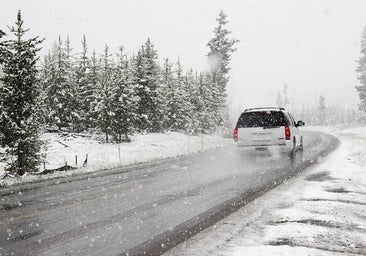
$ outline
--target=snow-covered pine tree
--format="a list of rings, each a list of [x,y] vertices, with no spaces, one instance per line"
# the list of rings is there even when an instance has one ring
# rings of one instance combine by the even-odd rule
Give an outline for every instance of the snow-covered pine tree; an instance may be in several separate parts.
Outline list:
[[[183,68],[178,57],[175,67],[166,60],[164,64],[162,76],[164,86],[165,90],[165,95],[166,117],[167,129],[177,131],[181,131],[185,130],[185,126],[188,121],[188,114],[184,111],[187,109],[185,100],[186,98],[186,91],[184,85],[184,81]]]
[[[40,49],[38,45],[42,42],[38,37],[32,38],[27,40],[23,38],[28,30],[23,28],[23,20],[19,9],[15,26],[10,28],[10,32],[14,34],[15,39],[5,41],[2,45],[6,48],[7,54],[7,58],[2,60],[4,76],[2,79],[3,84],[0,88],[0,128],[2,136],[1,139],[1,145],[6,148],[6,152],[9,157],[9,168],[15,170],[18,174],[22,175],[26,172],[36,171],[40,161],[40,146],[41,144],[38,131],[40,126],[39,120],[37,103],[40,89],[37,79],[37,69],[36,65],[38,60],[37,53]]]
[[[4,74],[2,66],[4,62],[7,58],[7,53],[8,55],[9,51],[6,47],[4,43],[1,40],[0,43],[0,86],[1,88],[3,84],[2,79]],[[5,32],[0,29],[0,39],[4,36],[6,35]],[[2,131],[0,128],[0,142],[2,141],[3,137]],[[0,114],[3,111],[0,109]],[[1,108],[1,104],[0,103],[0,107]]]
[[[69,36],[67,36],[65,43],[65,54],[66,52],[65,61],[66,65],[67,79],[66,83],[70,89],[70,95],[69,104],[67,105],[68,109],[67,111],[70,115],[71,127],[73,131],[79,132],[81,127],[80,126],[80,119],[81,99],[76,74],[76,70],[74,57],[72,54],[72,49],[70,43]]]
[[[132,68],[133,76],[133,83],[138,101],[136,121],[136,126],[139,131],[158,132],[162,130],[163,124],[162,96],[159,92],[159,80],[160,68],[157,62],[158,56],[153,44],[151,42],[149,38],[144,45],[140,49],[134,59]]]
[[[208,60],[211,68],[212,76],[212,88],[214,93],[214,97],[215,103],[212,107],[214,107],[213,111],[216,112],[215,121],[216,119],[217,126],[223,126],[228,120],[228,109],[226,105],[226,99],[227,95],[226,91],[226,87],[229,80],[230,62],[231,53],[232,53],[236,50],[234,46],[239,40],[228,38],[231,32],[224,27],[228,23],[227,19],[227,15],[221,10],[217,19],[218,25],[214,30],[214,37],[208,42],[207,46],[209,47]]]
[[[356,70],[358,79],[359,80],[361,85],[360,86],[356,86],[357,92],[358,90],[360,100],[359,109],[365,113],[366,113],[366,25],[365,27],[362,34],[361,41],[361,54],[358,60],[358,65]]]
[[[113,95],[112,108],[114,112],[113,120],[112,125],[112,132],[117,142],[128,141],[130,140],[128,136],[133,132],[136,107],[136,101],[133,88],[131,86],[131,81],[130,77],[129,66],[127,58],[123,51],[123,47],[119,47],[119,51],[117,55],[118,62],[114,69],[113,76]]]
[[[182,105],[184,113],[184,117],[187,121],[185,123],[184,130],[189,133],[191,134],[195,134],[200,131],[199,127],[199,123],[197,109],[197,103],[199,100],[198,98],[199,96],[197,92],[198,87],[196,83],[195,77],[192,69],[190,69],[186,74],[184,78],[184,87],[185,91],[183,100],[184,104]]]
[[[0,67],[1,69],[1,65],[6,58],[6,54],[8,51],[5,46],[3,42],[0,41]],[[4,36],[6,35],[5,32],[0,29],[0,39]]]
[[[135,126],[138,131],[143,132],[147,130],[151,125],[148,119],[147,110],[147,105],[149,101],[149,96],[147,91],[146,70],[145,72],[144,67],[143,46],[138,51],[137,55],[132,57],[132,66],[131,70],[132,74],[132,82],[135,93],[137,97],[137,106],[136,113]]]
[[[161,90],[166,100],[167,101],[163,102],[165,111],[164,118],[163,127],[168,130],[172,130],[173,118],[173,113],[172,109],[174,104],[173,101],[175,93],[173,89],[173,80],[174,80],[172,68],[173,64],[169,62],[169,58],[165,58],[164,61],[163,66],[161,70]]]
[[[101,130],[105,135],[105,140],[108,144],[109,140],[109,136],[112,130],[112,123],[115,113],[112,104],[112,100],[114,97],[113,92],[114,92],[112,79],[113,71],[112,61],[110,59],[111,55],[109,53],[109,49],[106,44],[104,51],[104,53],[101,59],[102,66],[101,68],[97,86],[97,99],[98,125]]]
[[[50,63],[50,75],[49,79],[46,84],[47,86],[46,90],[47,96],[46,101],[48,110],[46,111],[49,113],[48,118],[50,125],[56,125],[60,129],[64,127],[69,128],[72,121],[72,111],[70,102],[73,96],[73,92],[69,77],[69,65],[67,57],[67,53],[64,47],[60,35],[54,51],[52,58],[52,63]]]
[[[202,130],[207,133],[214,132],[218,126],[217,119],[217,114],[218,116],[217,109],[217,96],[214,84],[212,83],[213,79],[212,76],[213,76],[212,72],[205,72],[204,74],[202,87],[201,88],[201,97],[204,104],[206,110],[204,114],[201,116],[205,119],[202,120]]]
[[[82,91],[83,97],[83,102],[82,104],[83,108],[83,112],[85,115],[85,125],[87,129],[92,128],[98,128],[98,102],[99,96],[98,98],[99,92],[98,88],[99,82],[99,76],[101,67],[100,66],[97,59],[95,50],[93,50],[92,55],[90,59],[89,66],[89,72],[87,77],[88,81],[87,86],[83,92]]]
[[[160,67],[158,63],[158,57],[157,52],[149,38],[144,45],[143,50],[144,48],[144,64],[146,72],[147,77],[147,86],[148,88],[150,101],[148,105],[151,106],[147,110],[148,118],[152,126],[148,129],[152,132],[158,132],[162,131],[163,125],[164,108],[163,107],[164,98],[161,92],[160,87]]]
[[[77,93],[74,94],[77,98],[76,103],[78,103],[77,108],[77,115],[79,118],[79,130],[86,130],[90,125],[88,118],[91,108],[90,98],[90,94],[94,94],[93,90],[90,90],[88,77],[89,75],[89,59],[87,55],[87,44],[85,34],[81,42],[82,46],[82,52],[78,55],[76,59],[75,70],[75,89],[77,89]]]
[[[40,86],[41,88],[40,96],[40,100],[41,108],[40,106],[41,118],[41,124],[43,125],[47,125],[48,123],[48,116],[47,109],[48,111],[47,98],[47,88],[48,82],[50,78],[50,74],[52,69],[51,67],[52,59],[50,51],[47,55],[45,55],[41,64],[39,75]]]
[[[0,78],[4,77],[3,76],[3,72],[2,65],[4,61],[5,61],[7,57],[6,56],[9,51],[6,48],[3,42],[1,40],[0,42]],[[0,39],[7,34],[4,33],[6,32],[3,32],[0,28]],[[0,79],[0,86],[2,82],[1,81]]]
[[[212,130],[213,127],[210,125],[214,125],[211,121],[210,115],[209,104],[211,102],[211,98],[210,96],[211,94],[209,89],[207,86],[205,78],[206,74],[204,72],[200,72],[196,80],[198,102],[195,103],[196,112],[198,113],[199,127],[199,132],[202,133],[207,133]]]
[[[206,110],[206,106],[204,100],[203,101],[205,92],[204,89],[204,76],[203,72],[201,72],[197,75],[196,76],[196,91],[198,99],[199,99],[197,103],[196,101],[195,107],[197,112],[199,125],[198,130],[198,132],[203,133],[205,133],[204,126]]]

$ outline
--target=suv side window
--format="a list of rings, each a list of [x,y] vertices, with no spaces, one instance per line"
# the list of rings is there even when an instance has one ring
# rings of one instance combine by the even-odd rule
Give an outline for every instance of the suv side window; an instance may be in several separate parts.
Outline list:
[[[295,120],[291,114],[289,113],[290,118],[292,123],[293,123],[293,126],[296,126],[296,124]]]
[[[290,113],[286,112],[284,113],[286,117],[286,118],[288,121],[288,125],[291,126],[295,126],[294,120],[293,119]]]

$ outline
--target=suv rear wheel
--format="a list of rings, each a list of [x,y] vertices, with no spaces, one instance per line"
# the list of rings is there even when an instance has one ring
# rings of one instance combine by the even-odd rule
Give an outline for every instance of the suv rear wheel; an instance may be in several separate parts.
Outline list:
[[[294,140],[294,145],[292,151],[290,153],[290,160],[291,164],[296,165],[302,163],[303,159],[303,146],[302,139],[301,137],[301,142],[299,147],[300,148],[296,149],[296,143]]]
[[[294,137],[293,142],[293,146],[291,151],[289,155],[289,158],[291,163],[295,163],[296,157],[296,141]]]

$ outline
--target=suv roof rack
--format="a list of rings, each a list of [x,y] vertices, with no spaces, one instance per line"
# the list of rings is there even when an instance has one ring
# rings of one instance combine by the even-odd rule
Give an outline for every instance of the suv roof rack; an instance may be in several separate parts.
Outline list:
[[[285,108],[281,107],[256,107],[258,108],[253,108],[245,109],[244,112],[250,111],[252,110],[267,109],[272,109],[285,110]]]

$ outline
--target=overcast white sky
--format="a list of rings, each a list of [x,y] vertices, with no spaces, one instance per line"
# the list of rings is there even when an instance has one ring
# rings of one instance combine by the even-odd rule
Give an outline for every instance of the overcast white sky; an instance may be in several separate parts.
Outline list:
[[[282,90],[284,82],[288,84],[290,98],[294,100],[294,108],[301,109],[302,105],[317,105],[321,93],[325,98],[327,104],[341,103],[343,106],[356,108],[359,100],[355,88],[358,83],[355,72],[356,62],[360,52],[360,40],[363,27],[366,26],[366,0],[315,0],[311,1],[291,0],[236,0],[206,0],[202,1],[198,0],[114,0],[65,0],[61,1],[39,0],[0,0],[0,28],[7,30],[5,26],[14,24],[18,8],[22,10],[25,26],[31,29],[29,35],[38,35],[47,39],[43,44],[43,54],[49,50],[52,44],[60,35],[65,38],[68,34],[75,52],[80,51],[80,42],[83,34],[87,36],[88,48],[101,52],[106,42],[113,51],[120,45],[124,46],[127,53],[132,54],[150,37],[156,48],[161,59],[167,57],[175,61],[179,56],[186,69],[191,68],[198,70],[208,69],[206,55],[208,51],[206,44],[212,36],[212,31],[216,24],[215,20],[221,8],[228,16],[229,23],[227,27],[232,31],[232,36],[241,40],[232,58],[232,66],[230,86],[231,101],[235,109],[242,109],[246,107],[275,105],[277,91]]]

